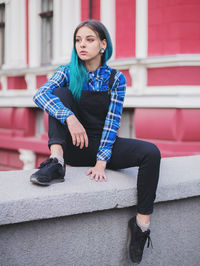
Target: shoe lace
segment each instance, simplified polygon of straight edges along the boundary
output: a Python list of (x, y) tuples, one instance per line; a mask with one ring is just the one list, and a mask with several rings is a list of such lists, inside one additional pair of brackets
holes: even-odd
[(48, 158), (46, 161), (42, 162), (38, 168), (40, 169), (44, 167), (53, 161), (53, 158)]
[(153, 248), (152, 239), (151, 241), (150, 235), (150, 231), (146, 231), (146, 233), (145, 231), (143, 236), (145, 237), (143, 238), (145, 243), (146, 239), (147, 239), (147, 247), (148, 249), (151, 244), (151, 248)]

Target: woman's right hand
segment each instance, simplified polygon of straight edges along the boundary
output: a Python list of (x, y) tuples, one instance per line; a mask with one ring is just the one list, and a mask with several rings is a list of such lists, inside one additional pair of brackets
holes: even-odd
[(70, 115), (66, 120), (67, 125), (72, 138), (72, 141), (73, 145), (80, 146), (80, 150), (81, 149), (85, 146), (86, 147), (88, 147), (88, 137), (85, 129), (76, 117), (75, 115)]

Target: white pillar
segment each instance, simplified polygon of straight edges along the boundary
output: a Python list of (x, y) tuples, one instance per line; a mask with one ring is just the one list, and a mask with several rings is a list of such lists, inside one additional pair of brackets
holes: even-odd
[(65, 0), (62, 0), (58, 1), (54, 1), (53, 34), (53, 57), (52, 64), (65, 64), (69, 62), (73, 45), (73, 34), (76, 27), (80, 22), (81, 18), (80, 11), (80, 0), (67, 1)]
[(146, 89), (147, 81), (147, 73), (146, 68), (142, 65), (135, 64), (137, 65), (133, 65), (130, 69), (129, 72), (133, 81), (133, 88), (132, 92), (135, 94), (139, 94), (144, 92), (143, 91)]
[(115, 0), (101, 0), (100, 3), (100, 16), (101, 22), (105, 25), (108, 30), (110, 34), (113, 45), (113, 52), (112, 59), (115, 58), (115, 46), (116, 48), (115, 41)]
[(136, 57), (140, 58), (144, 58), (147, 57), (148, 41), (148, 0), (136, 0)]
[(23, 170), (30, 170), (35, 168), (36, 158), (36, 157), (35, 153), (29, 150), (19, 149), (19, 154), (20, 152), (19, 159), (24, 163)]
[(41, 62), (41, 20), (39, 14), (41, 11), (41, 1), (39, 0), (29, 0), (29, 11), (28, 9), (29, 15), (29, 40), (29, 66), (32, 67), (39, 67)]
[(27, 88), (29, 92), (34, 92), (35, 94), (36, 90), (36, 75), (33, 73), (27, 73), (25, 76), (26, 84), (27, 82)]
[(26, 21), (25, 4), (25, 0), (19, 0), (17, 1), (7, 1), (5, 2), (6, 6), (5, 11), (5, 25), (6, 23), (5, 32), (5, 64), (3, 68), (22, 68), (26, 67)]
[(2, 91), (6, 92), (7, 90), (7, 76), (5, 75), (1, 75), (0, 78), (1, 83), (2, 87)]

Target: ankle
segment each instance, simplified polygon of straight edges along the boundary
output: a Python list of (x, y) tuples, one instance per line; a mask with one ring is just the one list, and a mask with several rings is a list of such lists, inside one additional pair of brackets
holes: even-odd
[(51, 145), (50, 149), (51, 153), (51, 157), (62, 157), (63, 159), (63, 150), (61, 145), (57, 144), (52, 144), (54, 145)]
[(146, 215), (138, 213), (137, 214), (136, 216), (138, 220), (139, 219), (143, 224), (150, 224), (150, 215)]
[(149, 217), (144, 217), (147, 219), (140, 219), (140, 217), (142, 216), (138, 215), (136, 217), (136, 222), (138, 226), (142, 231), (143, 232), (147, 231), (148, 230), (150, 226), (150, 222), (148, 218)]

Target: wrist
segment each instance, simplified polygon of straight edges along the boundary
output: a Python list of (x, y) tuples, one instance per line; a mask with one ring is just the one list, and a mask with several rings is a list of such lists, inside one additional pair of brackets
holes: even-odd
[(107, 162), (106, 161), (98, 160), (97, 159), (96, 166), (100, 166), (101, 167), (106, 168), (106, 167)]
[(75, 115), (74, 114), (70, 114), (66, 119), (66, 123), (73, 119), (74, 116), (75, 118)]

